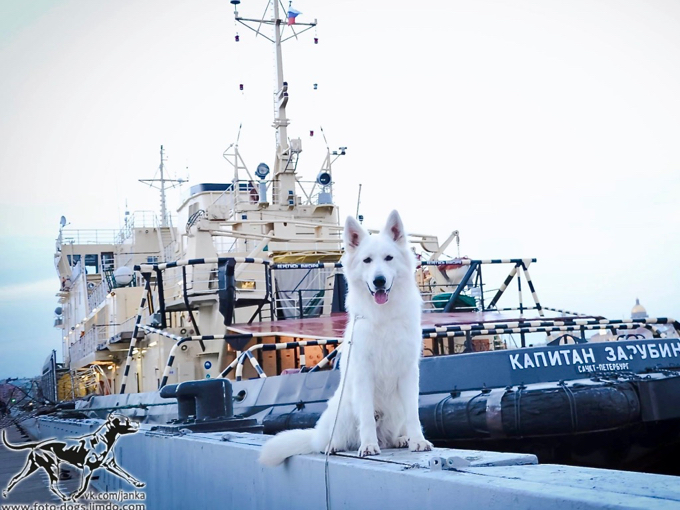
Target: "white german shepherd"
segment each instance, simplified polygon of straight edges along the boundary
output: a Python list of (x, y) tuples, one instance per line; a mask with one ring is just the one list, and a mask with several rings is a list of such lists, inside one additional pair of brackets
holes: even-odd
[(380, 448), (408, 447), (413, 451), (428, 451), (433, 446), (424, 438), (418, 416), (419, 378), (419, 362), (422, 348), (421, 315), (422, 301), (414, 277), (416, 259), (408, 246), (401, 219), (397, 212), (393, 210), (381, 234), (370, 236), (353, 217), (347, 217), (344, 232), (345, 252), (343, 265), (348, 284), (347, 306), (349, 317), (340, 360), (341, 382), (314, 429), (284, 431), (264, 444), (259, 461), (268, 466), (278, 465), (292, 455), (328, 451), (332, 453), (357, 448), (360, 456), (380, 454)]

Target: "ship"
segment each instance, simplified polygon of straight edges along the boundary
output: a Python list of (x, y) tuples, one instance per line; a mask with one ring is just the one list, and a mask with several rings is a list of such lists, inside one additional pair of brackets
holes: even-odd
[[(122, 230), (73, 231), (62, 217), (53, 260), (60, 280), (54, 326), (62, 332), (62, 363), (54, 350), (44, 364), (41, 381), (44, 405), (21, 423), (34, 438), (74, 435), (90, 430), (114, 411), (141, 422), (144, 432), (127, 441), (126, 458), (134, 457), (138, 470), (149, 473), (176, 461), (167, 455), (176, 448), (183, 460), (225, 441), (247, 458), (248, 477), (259, 470), (252, 455), (265, 436), (285, 429), (313, 427), (338, 383), (337, 359), (347, 319), (344, 309), (346, 286), (342, 270), (342, 228), (334, 194), (333, 167), (349, 148), (328, 148), (314, 181), (303, 182), (296, 173), (302, 154), (302, 138), (290, 138), (287, 108), (292, 90), (284, 79), (281, 47), (317, 25), (290, 19), (278, 2), (270, 2), (262, 18), (245, 18), (238, 14), (239, 0), (233, 0), (236, 22), (272, 42), (275, 50), (274, 128), (276, 136), (273, 163), (259, 163), (251, 174), (235, 141), (223, 154), (234, 171), (231, 182), (193, 184), (174, 215), (168, 212), (165, 191), (177, 181), (166, 176), (164, 146), (160, 148), (159, 179), (143, 180), (160, 188), (161, 215), (148, 211), (126, 213)], [(443, 243), (434, 235), (409, 234), (409, 241), (420, 262), (415, 277), (423, 296), (420, 417), (426, 437), (436, 444), (435, 457), (412, 459), (408, 453), (387, 453), (387, 464), (450, 471), (481, 466), (535, 465), (538, 461), (641, 471), (659, 469), (680, 447), (680, 324), (670, 317), (650, 317), (639, 307), (630, 319), (614, 319), (542, 305), (529, 271), (536, 258), (478, 259), (460, 256), (460, 233), (455, 229)], [(167, 487), (154, 489), (155, 505), (181, 508), (187, 491), (168, 500), (177, 473), (169, 473)], [(99, 489), (110, 491), (125, 485), (102, 473)], [(446, 458), (447, 447), (485, 453)], [(214, 484), (209, 475), (191, 474), (192, 483)], [(320, 466), (316, 460), (295, 459), (293, 466)], [(349, 454), (333, 463), (362, 462)], [(456, 256), (445, 254), (456, 241)], [(285, 482), (265, 475), (275, 486)], [(192, 466), (177, 460), (183, 471)]]

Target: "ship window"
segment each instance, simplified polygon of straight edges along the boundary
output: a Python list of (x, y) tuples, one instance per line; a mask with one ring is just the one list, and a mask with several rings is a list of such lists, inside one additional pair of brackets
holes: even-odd
[(114, 269), (114, 256), (113, 252), (101, 252), (101, 258), (102, 270), (105, 271)]
[(86, 274), (94, 274), (98, 273), (99, 266), (98, 265), (99, 256), (96, 254), (85, 254), (85, 266)]
[(67, 255), (68, 261), (70, 266), (73, 267), (81, 260), (81, 255), (79, 254), (76, 254), (72, 255)]

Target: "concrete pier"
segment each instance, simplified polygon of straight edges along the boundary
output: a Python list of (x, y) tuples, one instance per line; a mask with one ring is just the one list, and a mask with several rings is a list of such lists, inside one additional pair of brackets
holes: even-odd
[[(391, 508), (398, 509), (437, 510), (452, 508), (459, 510), (553, 510), (600, 510), (605, 509), (680, 510), (680, 477), (555, 465), (540, 465), (533, 455), (435, 448), (432, 452), (414, 453), (403, 450), (387, 450), (377, 457), (359, 458), (352, 452), (329, 456), (327, 479), (324, 454), (295, 456), (276, 468), (264, 467), (257, 462), (261, 446), (269, 437), (255, 434), (230, 432), (215, 433), (169, 432), (161, 428), (143, 425), (140, 431), (121, 438), (116, 445), (116, 460), (121, 467), (146, 484), (143, 504), (146, 509), (218, 508), (316, 510), (329, 507), (335, 509)], [(97, 420), (69, 420), (41, 417), (38, 422), (42, 437), (78, 436), (93, 431), (101, 422)], [(99, 477), (91, 483), (102, 493), (130, 492), (135, 489), (114, 474), (99, 469)], [(2, 469), (11, 473), (21, 467), (21, 459), (13, 469)]]
[[(295, 456), (276, 468), (263, 467), (257, 460), (261, 446), (268, 436), (234, 432), (212, 433), (170, 433), (144, 424), (139, 432), (120, 439), (116, 447), (116, 458), (119, 465), (146, 484), (146, 509), (191, 508), (214, 508), (317, 510), (326, 507), (327, 495), (332, 509), (384, 508), (430, 510), (453, 507), (459, 510), (505, 510), (509, 509), (538, 510), (560, 509), (577, 510), (623, 509), (658, 510), (680, 509), (680, 481), (677, 477), (554, 465), (539, 465), (533, 455), (436, 448), (433, 452), (414, 453), (403, 450), (385, 450), (381, 456), (361, 458), (352, 453), (330, 456), (326, 483), (324, 456), (320, 454)], [(97, 420), (59, 420), (44, 417), (39, 420), (43, 437), (86, 434), (97, 426)], [(132, 486), (104, 470), (94, 483), (101, 492), (132, 491)]]

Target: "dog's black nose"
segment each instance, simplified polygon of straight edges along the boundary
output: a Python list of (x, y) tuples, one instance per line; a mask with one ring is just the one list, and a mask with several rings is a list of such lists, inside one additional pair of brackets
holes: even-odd
[(375, 288), (378, 289), (382, 289), (385, 287), (386, 283), (386, 278), (383, 276), (376, 276), (373, 282)]

